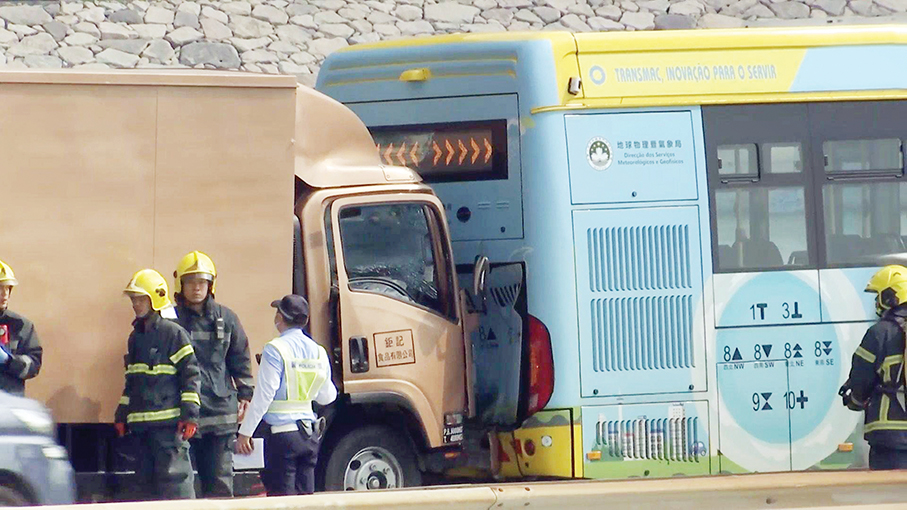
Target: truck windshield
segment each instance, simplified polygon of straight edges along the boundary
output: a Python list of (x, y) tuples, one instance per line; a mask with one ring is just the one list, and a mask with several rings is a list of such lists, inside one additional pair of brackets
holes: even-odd
[(432, 234), (428, 218), (432, 213), (428, 205), (416, 203), (390, 203), (363, 206), (345, 207), (339, 213), (339, 223), (343, 254), (349, 285), (352, 290), (378, 293), (429, 308), (445, 315), (443, 299), (439, 294), (439, 273), (436, 262), (439, 258), (434, 252)]

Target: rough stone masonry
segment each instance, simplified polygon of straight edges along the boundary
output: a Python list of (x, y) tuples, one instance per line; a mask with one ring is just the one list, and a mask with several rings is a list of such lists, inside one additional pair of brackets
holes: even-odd
[(171, 67), (238, 69), (251, 72), (293, 74), (304, 84), (313, 85), (321, 62), (331, 52), (352, 44), (440, 33), (545, 30), (593, 31), (747, 27), (745, 26), (907, 22), (907, 0), (412, 0), (242, 0), (236, 1), (184, 0), (115, 0), (41, 1), (0, 2), (0, 68), (88, 68), (93, 69)]

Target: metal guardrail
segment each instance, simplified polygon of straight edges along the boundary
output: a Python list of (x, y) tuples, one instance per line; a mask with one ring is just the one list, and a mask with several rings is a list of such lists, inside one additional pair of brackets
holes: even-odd
[[(573, 481), (479, 485), (379, 491), (322, 493), (309, 496), (265, 497), (224, 500), (196, 500), (78, 505), (79, 510), (160, 510), (164, 504), (167, 510), (294, 510), (346, 508), (351, 509), (403, 509), (507, 510), (512, 509), (569, 510), (591, 508), (662, 510), (718, 508), (724, 510), (753, 509), (823, 509), (856, 508), (864, 510), (889, 510), (907, 508), (907, 471), (868, 472), (864, 471), (841, 471), (735, 475), (647, 480), (601, 481)], [(74, 507), (49, 507), (70, 510)]]

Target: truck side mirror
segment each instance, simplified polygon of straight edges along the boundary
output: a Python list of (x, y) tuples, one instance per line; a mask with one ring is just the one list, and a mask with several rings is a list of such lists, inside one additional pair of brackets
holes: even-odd
[(484, 312), (486, 308), (485, 304), (487, 287), (487, 278), (489, 270), (489, 260), (485, 255), (476, 256), (476, 260), (473, 275), (473, 295), (477, 303), (481, 303), (481, 308)]

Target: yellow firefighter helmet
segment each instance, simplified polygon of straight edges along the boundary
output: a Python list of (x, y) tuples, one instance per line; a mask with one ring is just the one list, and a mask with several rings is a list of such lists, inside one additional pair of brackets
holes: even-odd
[(172, 306), (168, 296), (168, 288), (167, 283), (161, 274), (152, 269), (144, 269), (134, 274), (124, 290), (125, 294), (142, 295), (148, 296), (151, 300), (152, 307), (155, 311), (159, 311), (163, 309)]
[(175, 281), (174, 288), (176, 294), (180, 294), (182, 290), (182, 277), (189, 275), (198, 275), (206, 279), (210, 282), (210, 292), (213, 296), (215, 292), (216, 280), (216, 268), (211, 258), (204, 253), (197, 251), (193, 251), (183, 257), (180, 261), (174, 274)]
[(17, 286), (18, 282), (15, 276), (11, 267), (2, 261), (0, 261), (0, 285)]
[[(900, 284), (907, 284), (907, 267), (899, 265), (888, 265), (879, 270), (870, 278), (864, 291), (876, 294), (876, 312), (880, 317), (886, 310), (904, 303), (900, 298), (895, 287), (902, 287)], [(902, 292), (907, 292), (907, 287), (904, 287)]]

